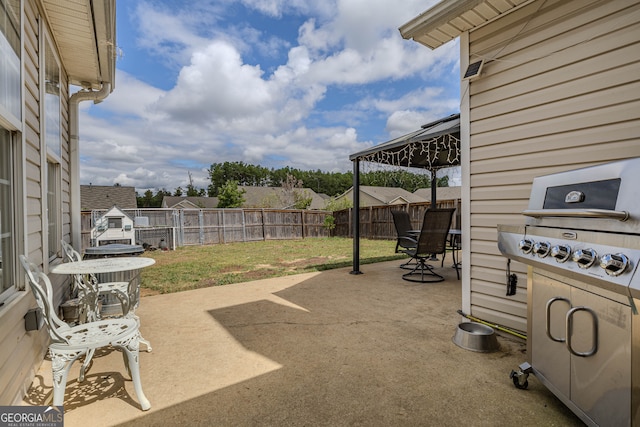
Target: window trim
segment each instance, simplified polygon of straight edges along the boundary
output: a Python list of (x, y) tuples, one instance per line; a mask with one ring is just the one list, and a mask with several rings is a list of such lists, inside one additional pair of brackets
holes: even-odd
[[(60, 241), (62, 237), (63, 217), (61, 213), (62, 205), (62, 148), (63, 144), (62, 131), (62, 91), (59, 86), (58, 103), (58, 130), (59, 134), (58, 138), (59, 146), (56, 151), (47, 140), (47, 107), (46, 103), (47, 91), (46, 73), (47, 65), (47, 51), (49, 51), (58, 69), (58, 76), (61, 81), (62, 71), (61, 62), (51, 35), (45, 25), (41, 22), (40, 55), (40, 94), (41, 98), (40, 107), (40, 113), (41, 165), (40, 169), (41, 177), (41, 216), (42, 232), (41, 239), (43, 262), (48, 270), (48, 265), (61, 257), (61, 250)], [(56, 195), (51, 211), (55, 216), (56, 228), (54, 237), (50, 235), (49, 219), (50, 191), (52, 187)], [(56, 182), (50, 187), (49, 169), (52, 164), (56, 164), (57, 172), (55, 176)], [(54, 249), (49, 247), (55, 245)]]
[[(9, 271), (11, 272), (11, 284), (5, 288), (0, 288), (0, 301), (7, 300), (16, 288), (17, 276), (17, 265), (15, 253), (16, 241), (16, 227), (15, 214), (11, 206), (7, 206), (10, 217), (10, 230), (8, 230), (11, 241), (11, 248), (8, 250), (15, 255), (11, 257), (11, 263)], [(16, 181), (15, 166), (13, 166), (15, 162), (8, 162), (9, 168), (9, 179), (7, 184), (5, 184), (3, 179), (0, 185), (6, 185), (9, 190), (9, 205), (15, 203), (15, 187)], [(6, 148), (8, 152), (8, 158), (14, 160), (15, 144), (15, 132), (2, 127), (2, 131), (7, 133), (8, 137), (8, 143), (6, 147), (0, 147), (0, 152), (4, 154), (4, 149)], [(2, 215), (3, 210), (0, 210), (0, 215)], [(0, 234), (4, 231), (0, 228)], [(4, 244), (0, 238), (0, 244)], [(2, 252), (0, 245), (0, 252)]]
[[(45, 220), (47, 224), (46, 232), (47, 248), (46, 257), (50, 262), (61, 257), (61, 248), (60, 241), (62, 237), (61, 228), (62, 230), (62, 221), (60, 213), (62, 205), (61, 198), (61, 164), (54, 159), (49, 157), (46, 162), (46, 173), (47, 179), (45, 184), (46, 194), (46, 208), (47, 213)], [(52, 217), (55, 223), (54, 226), (53, 235), (50, 225)], [(53, 193), (53, 201), (50, 198)], [(54, 251), (50, 246), (54, 246)], [(55, 182), (51, 182), (52, 178)], [(51, 175), (52, 171), (54, 175)]]
[(0, 104), (0, 127), (9, 133), (10, 154), (12, 162), (11, 175), (11, 202), (13, 206), (12, 211), (13, 216), (11, 223), (13, 236), (11, 248), (14, 255), (11, 260), (13, 270), (12, 285), (3, 290), (0, 288), (0, 302), (5, 303), (0, 309), (0, 317), (6, 310), (1, 309), (8, 307), (10, 302), (23, 295), (26, 288), (24, 277), (20, 272), (20, 267), (17, 255), (26, 251), (26, 225), (27, 221), (25, 217), (26, 208), (25, 177), (26, 161), (24, 154), (25, 135), (23, 131), (23, 125), (25, 113), (25, 105), (24, 101), (25, 91), (24, 81), (25, 77), (24, 62), (25, 53), (24, 44), (24, 23), (25, 19), (23, 1), (19, 0), (17, 12), (19, 16), (18, 35), (19, 51), (18, 55), (19, 65), (19, 91), (20, 97), (19, 116), (17, 116), (4, 106)]
[[(20, 83), (19, 94), (19, 113), (18, 117), (3, 105), (0, 105), (0, 125), (9, 130), (13, 128), (17, 129), (21, 129), (22, 121), (24, 114), (24, 63), (23, 59), (25, 54), (24, 51), (23, 40), (24, 16), (22, 4), (22, 0), (18, 0), (18, 4), (17, 19), (19, 19), (17, 31), (19, 52), (16, 52), (18, 61), (19, 71), (19, 77), (18, 79)], [(8, 39), (7, 43), (11, 44)]]
[(57, 68), (58, 80), (61, 80), (62, 71), (61, 62), (54, 45), (48, 32), (44, 32), (44, 37), (42, 37), (42, 43), (43, 45), (41, 57), (41, 70), (45, 70), (41, 74), (41, 107), (43, 115), (41, 117), (41, 136), (46, 147), (46, 152), (48, 156), (52, 156), (60, 164), (62, 156), (62, 100), (61, 81), (58, 81), (58, 88), (57, 101), (58, 99), (57, 111), (58, 115), (57, 120), (57, 146), (53, 147), (51, 143), (47, 140), (49, 133), (47, 126), (49, 119), (47, 109), (47, 100), (49, 94), (47, 90), (47, 68), (49, 64), (47, 62), (47, 53), (50, 52)]

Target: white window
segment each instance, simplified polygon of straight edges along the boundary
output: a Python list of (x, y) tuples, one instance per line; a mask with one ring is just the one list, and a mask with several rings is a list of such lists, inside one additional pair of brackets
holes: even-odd
[(108, 220), (108, 228), (121, 229), (122, 227), (122, 218), (109, 217)]
[(0, 0), (0, 116), (14, 123), (19, 123), (21, 119), (21, 108), (20, 43), (20, 0)]
[(58, 257), (61, 237), (60, 228), (60, 164), (56, 162), (47, 161), (47, 219), (48, 255), (50, 260), (54, 259)]
[(45, 64), (44, 99), (44, 105), (45, 140), (48, 152), (60, 159), (61, 155), (61, 114), (60, 91), (60, 67), (57, 59), (48, 40), (45, 44), (45, 55), (44, 60)]
[(15, 287), (17, 278), (16, 267), (17, 240), (16, 235), (17, 226), (16, 221), (20, 215), (20, 211), (16, 209), (15, 178), (17, 160), (16, 149), (17, 134), (8, 129), (19, 129), (21, 121), (21, 89), (20, 58), (21, 46), (20, 39), (21, 29), (20, 12), (20, 0), (0, 0), (0, 301), (4, 301)]
[(16, 250), (15, 246), (14, 211), (13, 177), (12, 158), (13, 154), (12, 149), (12, 134), (7, 130), (0, 127), (0, 295), (11, 288), (15, 283), (16, 276), (14, 271), (15, 265), (15, 254)]
[(48, 259), (52, 260), (60, 256), (60, 246), (62, 223), (61, 206), (61, 163), (62, 153), (61, 121), (60, 66), (48, 37), (44, 41), (43, 70), (44, 68), (43, 97), (44, 101), (43, 116), (44, 128), (43, 132), (46, 149), (46, 225)]

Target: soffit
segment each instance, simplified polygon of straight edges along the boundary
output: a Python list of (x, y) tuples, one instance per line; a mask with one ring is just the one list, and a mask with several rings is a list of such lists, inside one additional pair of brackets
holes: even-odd
[(463, 32), (475, 29), (532, 1), (533, 0), (444, 0), (400, 27), (399, 31), (404, 39), (411, 39), (428, 47), (434, 49), (460, 36)]
[(112, 91), (115, 81), (115, 0), (102, 0), (98, 1), (84, 0), (41, 0), (45, 15), (58, 48), (63, 66), (68, 75), (70, 84), (99, 89), (102, 83), (111, 83)]

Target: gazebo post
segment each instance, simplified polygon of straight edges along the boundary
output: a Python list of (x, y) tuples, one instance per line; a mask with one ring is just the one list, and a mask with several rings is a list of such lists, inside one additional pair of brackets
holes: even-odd
[(430, 169), (431, 177), (431, 201), (430, 208), (437, 208), (436, 204), (437, 194), (437, 184), (436, 171), (435, 167)]
[(356, 157), (353, 161), (353, 193), (352, 197), (353, 203), (353, 210), (354, 214), (352, 215), (353, 233), (353, 258), (352, 262), (353, 266), (350, 274), (363, 274), (359, 269), (360, 263), (360, 256), (359, 252), (360, 246), (360, 227), (359, 204), (360, 206), (359, 197), (359, 159)]

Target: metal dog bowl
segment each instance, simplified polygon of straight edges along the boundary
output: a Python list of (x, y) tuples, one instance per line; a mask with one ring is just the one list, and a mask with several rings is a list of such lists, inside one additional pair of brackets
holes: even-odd
[(492, 352), (497, 350), (499, 346), (494, 329), (489, 326), (474, 322), (465, 322), (459, 324), (455, 334), (452, 340), (458, 346), (465, 349), (478, 352)]

